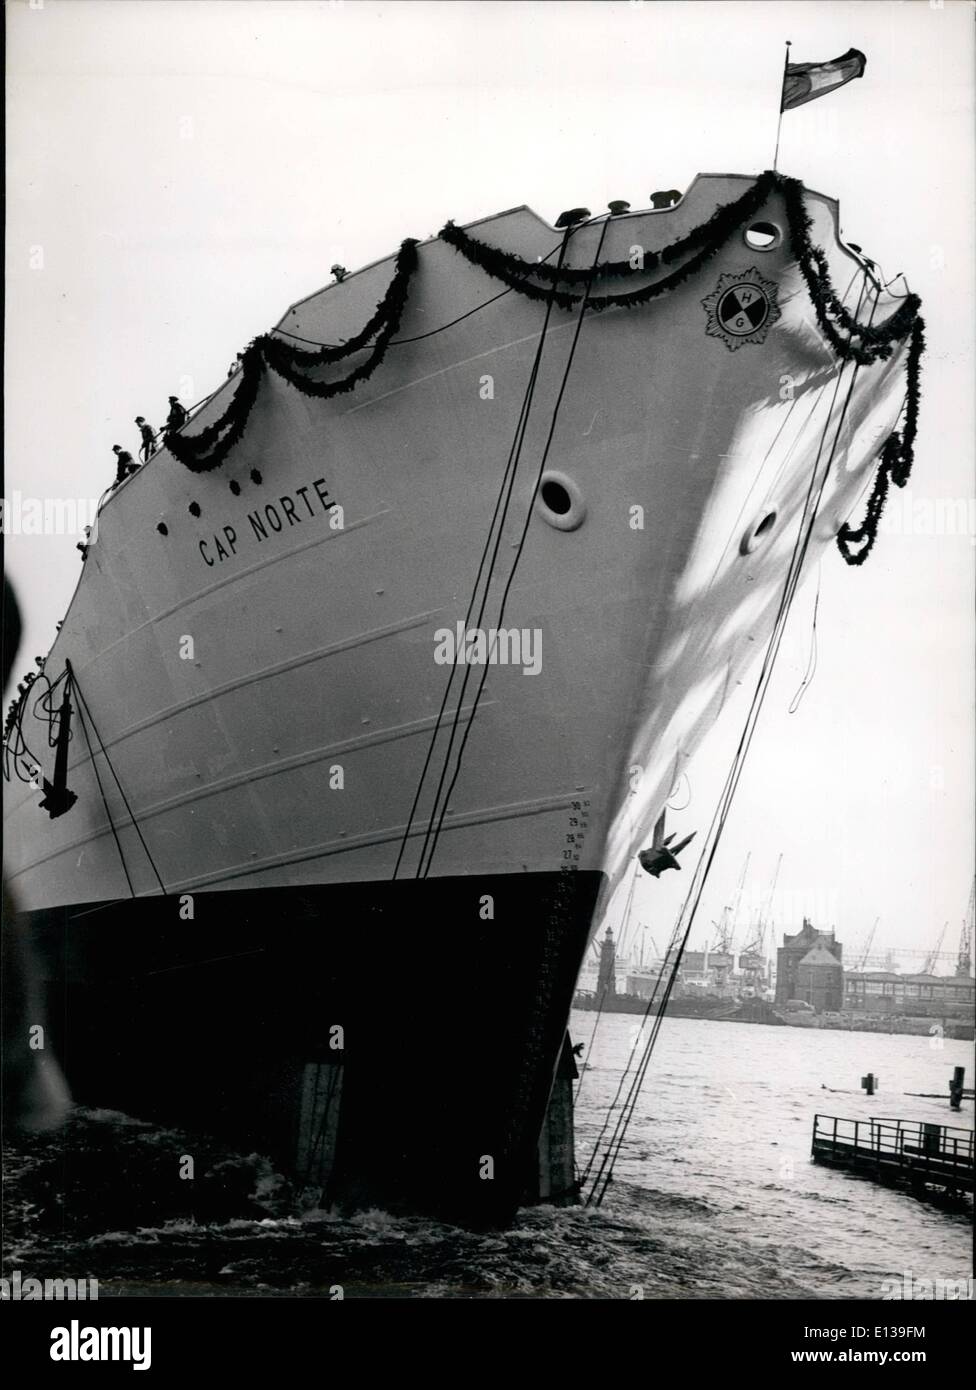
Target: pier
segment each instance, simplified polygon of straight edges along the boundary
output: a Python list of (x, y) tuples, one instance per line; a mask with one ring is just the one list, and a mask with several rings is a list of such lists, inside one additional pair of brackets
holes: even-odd
[(918, 1196), (929, 1186), (939, 1187), (949, 1194), (973, 1193), (974, 1134), (970, 1130), (931, 1123), (884, 1119), (856, 1120), (819, 1114), (814, 1118), (811, 1154), (815, 1162), (846, 1169), (883, 1182), (908, 1185)]

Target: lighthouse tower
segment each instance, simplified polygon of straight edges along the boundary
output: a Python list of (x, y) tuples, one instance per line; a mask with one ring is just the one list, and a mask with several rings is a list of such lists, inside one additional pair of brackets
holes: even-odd
[(597, 985), (597, 995), (601, 1000), (616, 993), (615, 945), (612, 933), (612, 929), (608, 926), (600, 948), (600, 955)]

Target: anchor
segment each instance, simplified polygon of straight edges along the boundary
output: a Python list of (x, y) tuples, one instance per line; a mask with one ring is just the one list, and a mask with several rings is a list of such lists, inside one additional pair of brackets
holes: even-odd
[(642, 868), (653, 877), (658, 878), (662, 872), (668, 869), (680, 870), (681, 866), (676, 856), (694, 839), (695, 832), (673, 845), (674, 834), (664, 837), (666, 811), (662, 811), (654, 830), (652, 847), (639, 853), (638, 858)]
[(46, 778), (43, 779), (44, 796), (39, 804), (54, 819), (66, 813), (76, 803), (77, 795), (67, 787), (67, 768), (68, 746), (70, 738), (70, 721), (72, 709), (70, 699), (71, 676), (69, 672), (66, 682), (64, 696), (59, 713), (59, 726), (57, 742), (53, 783)]

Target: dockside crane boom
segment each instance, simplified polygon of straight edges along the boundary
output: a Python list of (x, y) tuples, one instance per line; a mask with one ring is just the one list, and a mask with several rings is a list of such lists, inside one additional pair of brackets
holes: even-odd
[(975, 881), (970, 893), (966, 916), (963, 922), (959, 943), (955, 972), (956, 976), (960, 978), (968, 978), (972, 972), (972, 938), (974, 922), (974, 908), (976, 908), (976, 883)]
[[(766, 897), (759, 910), (757, 922), (748, 944), (743, 947), (740, 953), (740, 960), (746, 959), (750, 964), (746, 966), (744, 972), (747, 983), (754, 984), (755, 978), (763, 972), (765, 965), (765, 948), (767, 931), (775, 892), (784, 855), (780, 853), (773, 878)], [(751, 962), (759, 962), (758, 968)]]
[(927, 958), (923, 968), (923, 973), (929, 975), (934, 973), (935, 967), (940, 954), (942, 944), (948, 925), (947, 921), (943, 926), (934, 949)]
[(716, 924), (718, 935), (712, 950), (732, 955), (737, 916), (743, 893), (751, 855), (751, 851), (747, 853), (733, 902), (726, 905), (723, 911), (720, 923)]
[(871, 947), (880, 919), (880, 915), (875, 920), (871, 928), (866, 941), (863, 952), (858, 962), (855, 966), (855, 970), (860, 971), (864, 970), (869, 957)]

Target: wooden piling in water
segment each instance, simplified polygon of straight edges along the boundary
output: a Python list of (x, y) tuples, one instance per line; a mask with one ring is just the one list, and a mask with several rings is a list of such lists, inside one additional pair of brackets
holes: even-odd
[(964, 1087), (965, 1068), (957, 1065), (954, 1069), (949, 1088), (950, 1098), (950, 1107), (954, 1110), (960, 1110), (963, 1097)]

